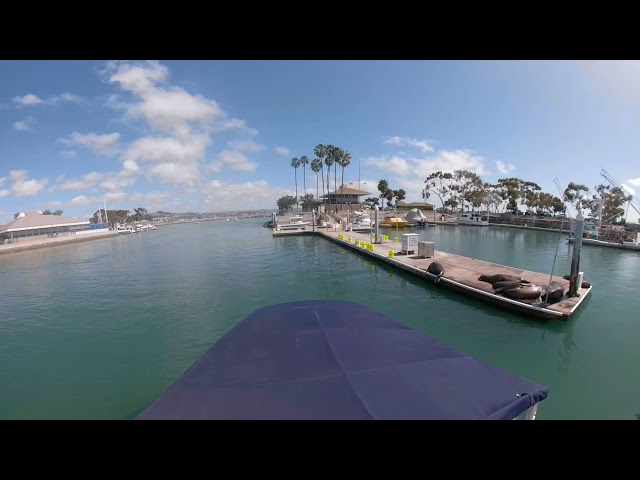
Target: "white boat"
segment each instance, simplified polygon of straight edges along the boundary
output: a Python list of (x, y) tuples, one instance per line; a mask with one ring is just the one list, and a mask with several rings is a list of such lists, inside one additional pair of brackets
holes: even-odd
[[(582, 238), (582, 244), (586, 245), (590, 245), (606, 247), (640, 251), (640, 244), (637, 240), (633, 241), (625, 240), (618, 242), (596, 239), (598, 238)], [(574, 243), (574, 237), (569, 237), (568, 239), (569, 243)]]
[(472, 212), (468, 212), (459, 217), (457, 221), (458, 225), (483, 226), (489, 226), (489, 222), (482, 219), (482, 215), (480, 213)]
[(115, 228), (119, 235), (120, 234), (129, 234), (136, 233), (136, 230), (132, 227), (124, 225), (119, 225)]
[(357, 212), (355, 212), (351, 219), (351, 231), (370, 231), (373, 225), (370, 217), (368, 214)]
[(304, 226), (311, 225), (311, 222), (304, 222), (302, 216), (296, 215), (297, 216), (293, 216), (289, 217), (289, 225), (287, 226), (295, 226), (299, 227)]

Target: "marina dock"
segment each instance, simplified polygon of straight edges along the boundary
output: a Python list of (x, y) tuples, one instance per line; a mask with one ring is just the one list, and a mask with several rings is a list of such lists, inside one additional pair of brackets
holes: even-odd
[[(566, 320), (572, 316), (588, 296), (593, 287), (579, 288), (577, 297), (563, 297), (558, 303), (544, 304), (535, 301), (509, 298), (495, 293), (492, 284), (478, 280), (481, 275), (507, 274), (521, 277), (536, 285), (545, 286), (549, 284), (550, 274), (534, 272), (440, 251), (434, 249), (434, 256), (428, 258), (418, 257), (417, 252), (408, 255), (403, 253), (401, 243), (387, 240), (380, 244), (372, 243), (372, 236), (367, 232), (346, 232), (323, 228), (309, 229), (302, 231), (274, 232), (274, 236), (305, 235), (321, 236), (342, 246), (385, 263), (395, 268), (399, 268), (430, 282), (492, 305), (531, 317)], [(427, 271), (430, 264), (436, 261), (444, 267), (444, 276), (439, 277)], [(561, 284), (565, 288), (565, 293), (569, 291), (569, 281), (559, 276), (553, 276), (552, 280)], [(364, 244), (372, 245), (369, 250)]]

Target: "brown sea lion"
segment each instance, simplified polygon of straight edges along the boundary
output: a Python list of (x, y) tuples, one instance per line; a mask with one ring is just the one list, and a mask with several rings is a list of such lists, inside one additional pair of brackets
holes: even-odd
[(497, 274), (493, 275), (481, 275), (477, 280), (489, 283), (493, 285), (498, 282), (503, 282), (507, 281), (514, 282), (520, 282), (524, 279), (522, 277), (518, 276), (503, 274)]
[[(565, 292), (563, 285), (556, 281), (552, 281), (549, 286), (545, 285), (541, 286), (542, 290), (541, 297), (542, 301), (546, 301), (548, 303), (557, 303), (563, 297)], [(548, 296), (546, 295), (548, 290)]]
[(503, 295), (515, 299), (536, 299), (541, 296), (542, 291), (541, 287), (537, 285), (530, 284), (526, 285), (522, 285), (515, 288), (506, 289), (502, 291)]
[(444, 273), (444, 269), (443, 265), (438, 262), (431, 262), (426, 271), (434, 275), (438, 275), (441, 278)]

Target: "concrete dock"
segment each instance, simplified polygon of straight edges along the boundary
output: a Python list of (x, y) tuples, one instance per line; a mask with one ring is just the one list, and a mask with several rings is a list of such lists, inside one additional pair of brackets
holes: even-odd
[(22, 239), (17, 243), (6, 245), (0, 245), (0, 255), (51, 247), (96, 240), (113, 237), (118, 235), (118, 231), (106, 231), (96, 231), (86, 235), (66, 235), (54, 238), (30, 238)]
[[(356, 239), (363, 243), (371, 243), (371, 235), (366, 233), (335, 231), (331, 229), (308, 229), (301, 234), (321, 236), (363, 255), (369, 256), (396, 268), (400, 268), (412, 274), (443, 287), (453, 290), (492, 305), (530, 317), (547, 318), (566, 320), (572, 316), (587, 297), (593, 287), (578, 289), (578, 297), (564, 297), (559, 303), (545, 305), (537, 301), (512, 299), (495, 293), (491, 284), (477, 280), (480, 275), (505, 274), (519, 276), (537, 285), (549, 285), (550, 274), (538, 273), (435, 250), (434, 257), (426, 258), (418, 257), (417, 254), (401, 254), (402, 247), (400, 242), (386, 241), (381, 244), (372, 244), (372, 251), (354, 243)], [(445, 272), (440, 279), (426, 270), (434, 260), (443, 265)], [(569, 289), (569, 281), (554, 275), (553, 280), (563, 285), (566, 293)], [(393, 251), (393, 258), (389, 256), (389, 251)], [(388, 238), (393, 239), (391, 234)]]

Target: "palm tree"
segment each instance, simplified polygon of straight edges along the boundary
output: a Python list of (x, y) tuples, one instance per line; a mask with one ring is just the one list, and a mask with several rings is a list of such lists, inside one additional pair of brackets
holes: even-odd
[(387, 204), (389, 207), (389, 203), (393, 200), (395, 193), (394, 195), (394, 190), (388, 188), (384, 195), (388, 202)]
[(303, 166), (303, 171), (304, 177), (303, 175), (304, 190), (305, 196), (306, 194), (306, 166), (309, 162), (309, 160), (307, 156), (301, 156), (299, 159), (299, 165)]
[(404, 200), (406, 197), (406, 192), (404, 189), (400, 189), (398, 190), (394, 190), (394, 196), (396, 199), (396, 205), (397, 207), (397, 202)]
[[(324, 161), (328, 168), (327, 179), (328, 203), (329, 209), (331, 205), (330, 200), (330, 191), (329, 193), (330, 185), (330, 169), (334, 162), (334, 151), (335, 147), (331, 145), (326, 145), (324, 152), (325, 156)], [(335, 196), (335, 191), (334, 194)]]
[(340, 150), (340, 156), (338, 162), (342, 168), (342, 188), (344, 188), (344, 169), (350, 165), (351, 154), (341, 149)]
[(294, 168), (295, 176), (296, 202), (296, 207), (298, 206), (298, 202), (297, 181), (297, 168), (299, 167), (300, 163), (299, 159), (296, 157), (291, 159), (291, 166)]
[(389, 188), (389, 184), (387, 180), (381, 179), (383, 180), (380, 180), (377, 187), (380, 193), (381, 203), (383, 209), (384, 211), (384, 198), (386, 193)]
[(323, 197), (325, 193), (324, 182), (324, 159), (326, 155), (326, 146), (322, 144), (318, 144), (314, 149), (314, 154), (316, 157), (320, 162), (321, 171), (321, 175), (323, 182)]
[[(320, 159), (316, 158), (311, 162), (311, 167), (312, 171), (316, 173), (317, 187), (316, 194), (316, 198), (319, 198), (319, 184), (318, 171), (319, 173), (322, 167), (322, 162)], [(323, 180), (323, 195), (324, 193), (324, 178)]]

